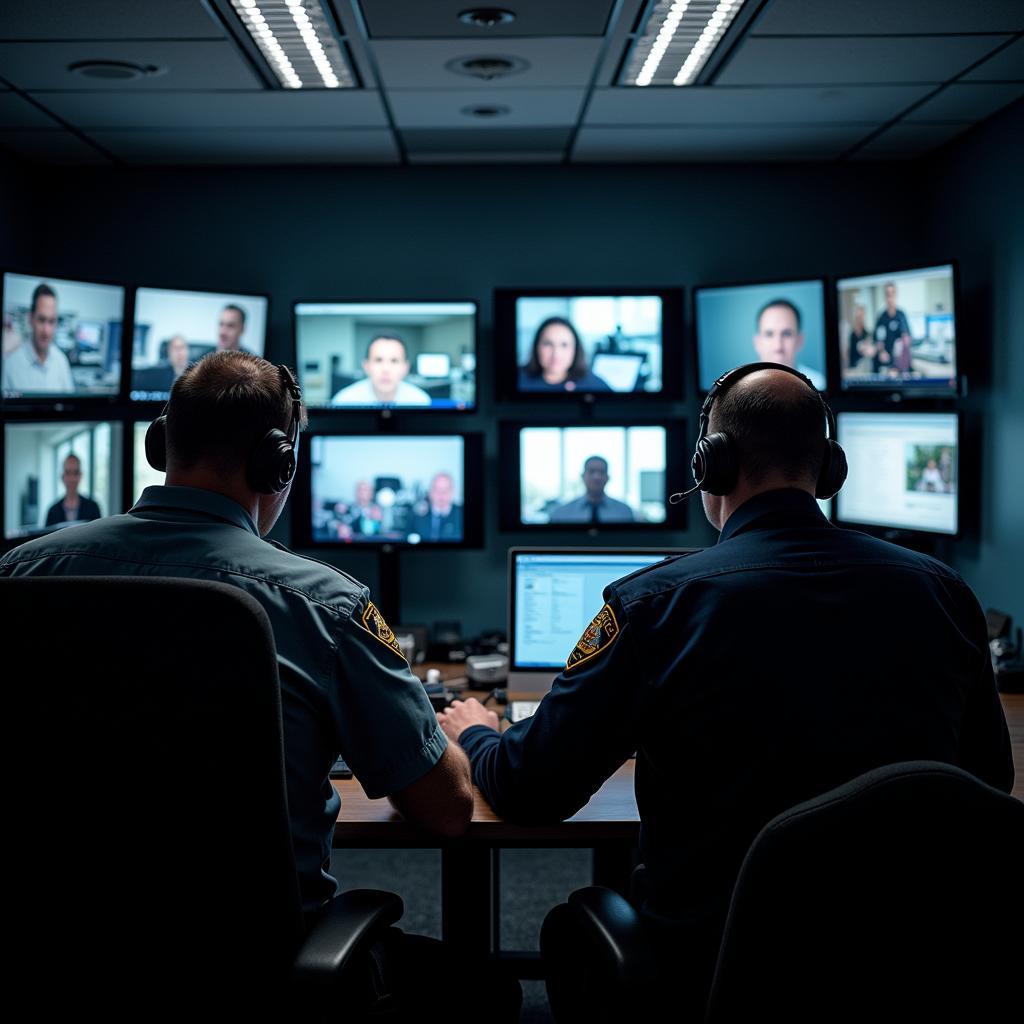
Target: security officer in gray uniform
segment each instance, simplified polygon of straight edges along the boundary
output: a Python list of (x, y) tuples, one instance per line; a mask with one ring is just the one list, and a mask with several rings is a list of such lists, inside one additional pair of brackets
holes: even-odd
[(474, 701), (457, 703), (440, 717), (448, 735), (462, 744), (473, 765), (474, 780), (499, 815), (533, 821), (569, 818), (635, 750), (635, 783), (648, 888), (641, 912), (665, 953), (664, 981), (679, 1019), (702, 1016), (730, 896), (742, 858), (760, 828), (776, 814), (877, 766), (923, 758), (957, 765), (1004, 791), (1012, 789), (1013, 769), (1007, 727), (992, 675), (984, 616), (971, 590), (956, 573), (935, 559), (829, 523), (815, 503), (839, 490), (848, 471), (831, 413), (806, 376), (780, 364), (758, 362), (732, 371), (716, 381), (704, 404), (692, 470), (709, 520), (721, 533), (716, 546), (639, 571), (605, 588), (604, 603), (533, 717), (497, 734), (495, 715)]
[[(340, 752), (370, 797), (388, 797), (403, 816), (442, 836), (459, 836), (472, 816), (473, 798), (466, 755), (446, 739), (420, 683), (411, 672), (394, 635), (362, 585), (342, 571), (295, 554), (263, 538), (276, 523), (289, 493), (304, 414), (298, 386), (291, 372), (243, 351), (214, 353), (188, 369), (175, 384), (165, 413), (154, 422), (146, 436), (146, 456), (155, 469), (167, 471), (166, 486), (147, 487), (131, 511), (30, 542), (10, 551), (0, 561), (0, 575), (155, 575), (217, 580), (238, 586), (260, 601), (272, 624), (280, 672), (288, 798), (294, 849), (304, 909), (313, 913), (334, 894), (338, 884), (329, 874), (332, 833), (341, 803), (328, 772)], [(387, 992), (389, 1009), (411, 984), (401, 974), (411, 965), (440, 960), (437, 943), (400, 933), (389, 937), (386, 953), (374, 956), (375, 988)], [(415, 1003), (420, 1004), (419, 982), (412, 982)]]

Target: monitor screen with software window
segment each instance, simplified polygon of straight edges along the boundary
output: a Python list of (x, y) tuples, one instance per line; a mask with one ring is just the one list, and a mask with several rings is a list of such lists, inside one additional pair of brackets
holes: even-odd
[(846, 454), (849, 466), (849, 477), (837, 496), (837, 519), (844, 523), (953, 535), (958, 532), (958, 442), (959, 422), (957, 413), (907, 413), (899, 412), (865, 413), (841, 412), (838, 416), (838, 439)]
[(610, 583), (673, 555), (684, 553), (686, 549), (620, 548), (512, 548), (509, 553), (509, 612), (510, 668), (513, 672), (543, 674), (547, 683), (565, 667), (566, 660), (577, 641), (604, 603), (603, 591)]

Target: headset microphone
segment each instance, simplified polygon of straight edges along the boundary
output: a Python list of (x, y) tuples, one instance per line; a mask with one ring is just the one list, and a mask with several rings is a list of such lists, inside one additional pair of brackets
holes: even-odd
[(700, 489), (700, 485), (698, 484), (683, 492), (678, 492), (671, 495), (668, 497), (669, 504), (675, 505), (681, 502), (690, 495)]

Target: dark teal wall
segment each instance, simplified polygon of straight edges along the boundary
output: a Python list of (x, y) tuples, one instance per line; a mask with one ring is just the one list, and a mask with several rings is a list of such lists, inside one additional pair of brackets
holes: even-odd
[(977, 366), (964, 407), (980, 428), (982, 448), (980, 520), (979, 535), (951, 548), (951, 560), (979, 595), (983, 604), (1011, 612), (1017, 622), (1024, 618), (1024, 102), (1020, 102), (977, 128), (927, 168), (929, 191), (929, 240), (935, 254), (950, 253), (960, 260), (962, 301), (961, 335), (979, 348)]

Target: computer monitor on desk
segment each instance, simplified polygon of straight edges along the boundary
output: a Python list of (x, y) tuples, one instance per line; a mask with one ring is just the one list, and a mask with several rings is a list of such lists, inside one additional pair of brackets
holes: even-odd
[(691, 549), (653, 548), (581, 548), (532, 547), (509, 549), (509, 608), (510, 668), (508, 690), (545, 693), (562, 669), (576, 642), (603, 605), (603, 591), (608, 584), (671, 556), (687, 553)]

